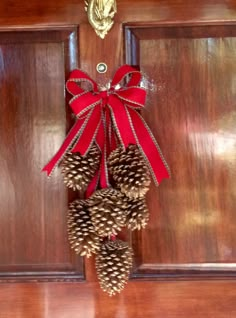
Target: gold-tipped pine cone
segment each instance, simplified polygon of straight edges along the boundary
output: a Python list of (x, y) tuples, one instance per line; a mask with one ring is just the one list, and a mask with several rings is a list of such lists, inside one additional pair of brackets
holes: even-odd
[(128, 243), (117, 239), (118, 240), (112, 241), (108, 241), (101, 245), (100, 253), (96, 257), (96, 268), (99, 281), (101, 289), (105, 292), (112, 296), (122, 291), (129, 278), (130, 272), (132, 265), (132, 260), (133, 252)]
[(109, 171), (113, 178), (117, 187), (128, 197), (133, 198), (144, 197), (148, 190), (151, 182), (149, 169), (137, 145), (129, 145), (124, 151), (121, 146), (120, 146), (111, 153), (108, 159), (108, 167)]
[(81, 256), (85, 256), (90, 257), (92, 253), (96, 254), (99, 249), (101, 244), (101, 240), (95, 231), (89, 213), (86, 200), (76, 200), (69, 204), (67, 225), (68, 227), (68, 236), (71, 247), (75, 252)]
[(99, 236), (105, 237), (106, 236), (116, 235), (118, 231), (120, 231), (124, 225), (125, 227), (128, 204), (128, 198), (123, 195), (120, 191), (112, 188), (105, 188), (107, 189), (97, 190), (88, 200), (89, 210), (91, 217), (92, 222), (95, 229)]
[(146, 227), (147, 224), (149, 220), (149, 213), (145, 198), (138, 198), (136, 199), (129, 199), (129, 206), (127, 210), (127, 217), (126, 222), (127, 228), (133, 231), (134, 230), (140, 230)]
[(100, 153), (97, 147), (93, 146), (89, 151), (87, 155), (83, 156), (79, 153), (67, 152), (63, 159), (61, 164), (62, 170), (61, 170), (64, 178), (64, 182), (67, 186), (67, 187), (71, 188), (75, 191), (76, 190), (85, 190), (95, 174), (99, 166), (100, 160)]

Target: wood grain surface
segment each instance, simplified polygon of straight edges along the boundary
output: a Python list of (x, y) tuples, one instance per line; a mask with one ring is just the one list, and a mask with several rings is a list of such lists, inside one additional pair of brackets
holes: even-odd
[[(88, 23), (83, 0), (50, 0), (14, 1), (2, 0), (0, 4), (0, 215), (0, 281), (0, 318), (144, 318), (172, 318), (187, 317), (232, 318), (236, 317), (235, 244), (235, 126), (235, 76), (236, 40), (235, 36), (236, 4), (235, 0), (166, 1), (118, 0), (118, 13), (115, 17), (115, 25), (104, 41), (100, 40)], [(148, 95), (147, 108), (143, 113), (160, 145), (172, 171), (172, 179), (162, 183), (159, 189), (152, 187), (148, 197), (148, 203), (151, 213), (151, 222), (146, 230), (137, 234), (123, 233), (124, 237), (130, 240), (135, 250), (135, 262), (132, 277), (123, 293), (111, 299), (101, 291), (97, 282), (93, 258), (85, 261), (73, 255), (69, 249), (66, 230), (66, 212), (68, 202), (77, 195), (66, 191), (58, 169), (49, 181), (40, 171), (43, 166), (57, 150), (73, 121), (68, 107), (64, 84), (70, 70), (79, 66), (102, 85), (109, 81), (117, 67), (125, 62), (129, 62), (145, 72), (154, 88)], [(96, 72), (96, 64), (104, 61), (108, 66), (108, 72), (102, 76)], [(64, 282), (49, 282), (49, 280), (59, 280)]]
[[(148, 267), (152, 274), (159, 273), (187, 275), (212, 274), (235, 274), (236, 243), (235, 190), (236, 145), (235, 141), (236, 125), (236, 88), (233, 83), (236, 70), (236, 29), (232, 27), (175, 27), (144, 29), (131, 29), (131, 33), (136, 37), (135, 51), (126, 50), (131, 56), (127, 58), (132, 64), (132, 58), (138, 63), (150, 83), (147, 105), (142, 114), (151, 128), (163, 151), (172, 172), (172, 180), (165, 181), (157, 188), (153, 187), (148, 195), (148, 202), (151, 213), (151, 218), (148, 230), (137, 234), (134, 240), (134, 248), (139, 251), (137, 262), (141, 270), (148, 275)], [(128, 42), (132, 36), (127, 35)]]
[(66, 213), (68, 201), (68, 196), (60, 175), (59, 171), (55, 172), (52, 178), (48, 179), (45, 174), (41, 173), (41, 169), (56, 151), (65, 137), (66, 125), (66, 117), (64, 93), (65, 72), (69, 71), (69, 53), (64, 45), (74, 33), (70, 31), (56, 32), (51, 32), (0, 34), (0, 43), (2, 43), (0, 51), (1, 66), (0, 79), (0, 106), (1, 110), (0, 123), (0, 172), (1, 176), (0, 189), (0, 220), (0, 235), (1, 239), (0, 258), (0, 278), (11, 279), (30, 279), (38, 277), (58, 279), (68, 275), (79, 277), (83, 274), (82, 260), (74, 257), (69, 248), (67, 240), (66, 223)]
[(67, 284), (52, 283), (5, 285), (1, 285), (0, 294), (0, 306), (1, 310), (0, 315), (1, 318), (55, 318), (83, 318), (87, 317), (100, 318), (108, 318), (112, 317), (117, 318), (150, 318), (155, 317), (172, 318), (187, 317), (198, 318), (202, 317), (213, 318), (234, 318), (236, 314), (235, 300), (236, 296), (236, 284), (233, 282), (181, 282), (161, 283), (147, 282), (143, 283), (137, 282), (129, 282), (125, 290), (117, 297), (110, 297), (103, 293), (95, 283)]
[[(135, 0), (137, 1), (117, 0), (118, 13), (115, 17), (116, 23), (145, 24), (153, 25), (157, 23), (165, 24), (187, 24), (192, 23), (196, 24), (215, 23), (231, 23), (235, 22), (235, 16), (236, 4), (234, 0), (200, 0), (196, 2), (181, 0), (170, 0), (166, 1), (160, 0), (155, 1), (151, 0)], [(38, 29), (61, 27), (76, 25), (87, 22), (87, 17), (84, 9), (85, 5), (83, 0), (62, 0), (58, 1), (54, 0), (41, 1), (37, 0), (31, 0), (30, 2), (18, 0), (11, 2), (5, 0), (0, 2), (0, 29), (25, 29), (40, 28)]]

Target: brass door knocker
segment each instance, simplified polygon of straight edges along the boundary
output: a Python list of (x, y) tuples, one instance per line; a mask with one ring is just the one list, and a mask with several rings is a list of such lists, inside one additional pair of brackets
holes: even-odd
[(89, 22), (94, 29), (97, 34), (100, 38), (104, 39), (105, 37), (112, 27), (114, 22), (113, 20), (114, 16), (117, 11), (116, 0), (85, 0), (85, 9), (88, 15), (88, 18)]

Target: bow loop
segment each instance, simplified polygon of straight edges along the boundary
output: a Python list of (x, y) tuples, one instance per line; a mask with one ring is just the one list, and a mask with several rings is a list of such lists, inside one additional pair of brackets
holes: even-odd
[(82, 93), (87, 90), (82, 89), (78, 84), (78, 83), (85, 82), (89, 83), (93, 92), (98, 92), (98, 86), (96, 82), (92, 79), (84, 72), (78, 69), (71, 71), (69, 79), (67, 81), (66, 86), (67, 90), (70, 94), (74, 96), (78, 95)]
[(146, 95), (146, 91), (143, 89), (139, 87), (132, 87), (125, 89), (121, 89), (115, 92), (114, 94), (117, 95), (122, 102), (127, 104), (132, 107), (137, 108), (143, 108), (145, 105)]
[[(124, 65), (120, 67), (115, 74), (111, 83), (111, 86), (114, 87), (118, 85), (118, 84), (122, 86), (129, 87), (133, 86), (137, 86), (139, 85), (142, 78), (142, 77), (141, 73), (131, 66), (129, 65)], [(121, 85), (123, 80), (125, 80), (126, 78), (127, 82), (126, 85)], [(129, 80), (128, 77), (128, 76), (130, 76)]]
[(70, 106), (77, 117), (78, 118), (82, 117), (83, 115), (93, 108), (98, 105), (102, 102), (101, 97), (100, 95), (95, 95), (90, 92), (83, 92), (83, 93), (74, 97), (70, 102)]

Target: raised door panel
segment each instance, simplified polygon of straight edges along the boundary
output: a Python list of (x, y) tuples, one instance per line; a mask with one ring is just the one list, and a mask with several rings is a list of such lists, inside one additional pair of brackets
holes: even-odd
[(147, 230), (132, 235), (132, 241), (136, 255), (136, 264), (133, 277), (152, 277), (159, 278), (215, 276), (236, 276), (236, 219), (235, 215), (236, 183), (235, 179), (236, 155), (236, 107), (235, 103), (236, 91), (235, 75), (236, 71), (236, 28), (231, 26), (213, 26), (203, 27), (188, 27), (126, 28), (126, 57), (128, 62), (139, 67), (148, 76), (149, 86), (147, 105), (142, 114), (151, 128), (163, 151), (172, 173), (171, 179), (163, 182), (159, 188), (152, 187), (147, 199), (150, 211), (150, 220)]
[(0, 237), (1, 241), (0, 258), (0, 278), (13, 280), (18, 279), (54, 279), (58, 280), (83, 278), (82, 260), (74, 256), (69, 247), (66, 230), (66, 213), (68, 201), (72, 195), (66, 191), (59, 172), (55, 171), (51, 179), (41, 172), (42, 168), (57, 150), (64, 139), (67, 128), (70, 124), (70, 114), (66, 115), (64, 81), (70, 70), (76, 66), (77, 55), (76, 46), (76, 29), (59, 31), (0, 33), (0, 137)]

